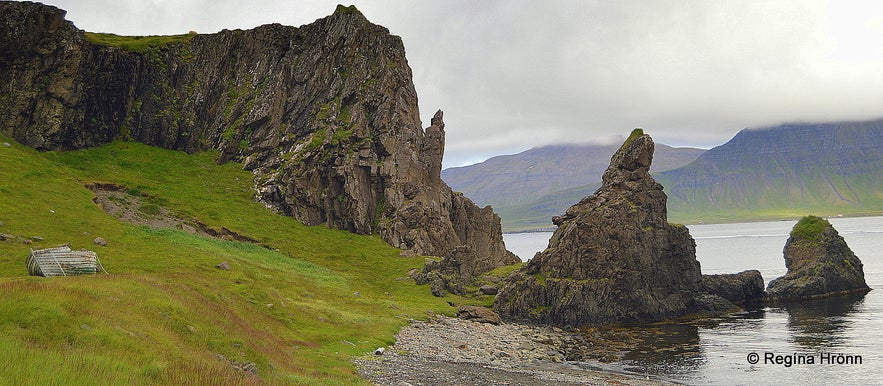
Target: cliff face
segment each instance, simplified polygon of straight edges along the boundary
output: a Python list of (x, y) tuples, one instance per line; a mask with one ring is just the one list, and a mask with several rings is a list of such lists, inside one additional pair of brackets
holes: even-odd
[(661, 187), (649, 174), (654, 148), (652, 138), (636, 131), (613, 156), (597, 192), (574, 205), (563, 216), (552, 219), (559, 226), (553, 235), (546, 250), (537, 254), (526, 266), (509, 277), (496, 298), (494, 307), (503, 317), (567, 325), (652, 321), (681, 316), (693, 310), (701, 279), (700, 265), (695, 256), (695, 244), (686, 227), (672, 225), (667, 222), (666, 197)]
[(426, 255), (445, 256), (466, 251), (468, 271), (518, 261), (503, 246), (499, 220), (490, 209), (479, 209), (469, 200), (455, 194), (439, 179), (444, 146), (444, 124), (439, 111), (425, 131), (421, 128), (416, 95), (400, 38), (369, 22), (356, 8), (339, 6), (333, 15), (298, 28), (272, 24), (245, 31), (223, 31), (215, 34), (182, 36), (162, 42), (131, 38), (128, 47), (101, 44), (102, 35), (88, 36), (64, 19), (65, 11), (35, 3), (0, 1), (0, 131), (22, 143), (41, 150), (83, 148), (122, 138), (189, 152), (211, 149), (220, 151), (219, 162), (237, 160), (254, 173), (258, 199), (270, 207), (310, 225), (326, 224), (330, 227), (365, 234), (376, 233), (395, 246)]

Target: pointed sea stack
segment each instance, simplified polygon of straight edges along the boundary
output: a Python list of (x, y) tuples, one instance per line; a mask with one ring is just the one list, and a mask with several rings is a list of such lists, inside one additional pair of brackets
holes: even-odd
[(537, 254), (527, 265), (508, 278), (495, 300), (495, 310), (504, 318), (570, 326), (609, 323), (654, 321), (686, 315), (693, 308), (701, 279), (700, 265), (695, 256), (695, 244), (686, 227), (667, 223), (666, 196), (662, 187), (649, 174), (654, 150), (653, 140), (637, 128), (613, 156), (610, 165), (604, 173), (602, 185), (593, 195), (585, 198), (567, 210), (565, 215), (552, 218), (558, 228), (552, 237), (546, 250)]
[(770, 299), (782, 301), (820, 297), (848, 293), (862, 293), (870, 291), (865, 281), (862, 263), (848, 246), (843, 238), (826, 219), (814, 216), (806, 216), (793, 227), (784, 249), (785, 264), (788, 271), (784, 276), (771, 281), (767, 289)]

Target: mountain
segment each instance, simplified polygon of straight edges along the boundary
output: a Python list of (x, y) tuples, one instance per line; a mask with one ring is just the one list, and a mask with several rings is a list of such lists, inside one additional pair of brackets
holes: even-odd
[(657, 180), (665, 186), (669, 199), (670, 217), (677, 221), (719, 221), (782, 217), (798, 217), (810, 213), (827, 216), (842, 214), (879, 214), (883, 209), (883, 120), (860, 122), (818, 123), (796, 123), (764, 128), (743, 130), (725, 144), (707, 151), (693, 162), (683, 167), (659, 173)]
[(454, 193), (440, 178), (444, 139), (443, 115), (439, 110), (426, 130), (421, 127), (416, 94), (401, 38), (368, 21), (355, 7), (338, 6), (332, 15), (300, 27), (271, 24), (252, 29), (163, 37), (129, 37), (83, 32), (64, 18), (64, 10), (31, 2), (0, 2), (0, 132), (38, 150), (72, 150), (123, 139), (186, 152), (219, 151), (218, 162), (236, 161), (252, 172), (257, 200), (278, 212), (292, 216), (307, 225), (321, 225), (362, 234), (377, 234), (392, 245), (418, 254), (457, 258), (453, 268), (466, 278), (518, 259), (503, 247), (499, 218), (488, 208), (479, 208), (461, 194)]
[[(517, 154), (494, 157), (481, 163), (464, 167), (449, 168), (442, 171), (442, 178), (455, 190), (460, 191), (480, 205), (491, 205), (501, 216), (504, 230), (512, 231), (552, 227), (550, 218), (563, 212), (575, 202), (592, 193), (600, 184), (602, 174), (609, 164), (611, 156), (619, 149), (617, 145), (590, 145), (557, 145), (534, 148)], [(658, 143), (654, 163), (654, 171), (667, 170), (685, 165), (697, 158), (705, 150), (690, 148), (675, 148)]]

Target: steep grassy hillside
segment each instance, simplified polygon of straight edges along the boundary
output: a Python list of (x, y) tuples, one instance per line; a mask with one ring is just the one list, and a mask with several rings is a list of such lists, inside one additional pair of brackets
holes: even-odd
[[(0, 357), (0, 384), (247, 384), (259, 381), (235, 367), (253, 363), (261, 380), (269, 383), (360, 384), (349, 358), (392, 343), (394, 332), (410, 318), (425, 318), (428, 312), (451, 312), (446, 301), (431, 296), (426, 286), (417, 286), (405, 275), (409, 269), (422, 266), (424, 258), (406, 258), (378, 238), (302, 225), (291, 218), (275, 215), (252, 199), (252, 176), (235, 163), (216, 165), (214, 153), (187, 154), (119, 141), (99, 148), (72, 152), (39, 153), (0, 136), (0, 233), (16, 236), (0, 243)], [(213, 228), (227, 228), (267, 246), (208, 238), (173, 229), (151, 229), (120, 222), (91, 201), (95, 195), (83, 185), (96, 182), (126, 185), (129, 194), (146, 200), (145, 209), (163, 206), (182, 218), (193, 218)], [(95, 250), (109, 275), (46, 278), (28, 277), (24, 261), (30, 249), (65, 244)], [(91, 243), (96, 236), (108, 240), (104, 248)], [(225, 260), (232, 267), (228, 272), (214, 267)]]
[(667, 188), (670, 218), (680, 222), (715, 221), (736, 221), (749, 219), (802, 217), (810, 212), (830, 216), (841, 214), (880, 214), (883, 207), (883, 121), (821, 124), (791, 124), (768, 128), (742, 131), (725, 144), (708, 151), (692, 163), (681, 168), (661, 173), (656, 179)]

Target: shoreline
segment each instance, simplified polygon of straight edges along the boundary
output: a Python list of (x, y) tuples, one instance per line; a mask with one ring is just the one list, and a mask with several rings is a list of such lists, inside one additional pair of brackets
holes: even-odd
[[(796, 215), (792, 217), (782, 216), (776, 216), (765, 218), (746, 219), (742, 220), (738, 219), (716, 220), (693, 222), (685, 222), (680, 224), (688, 226), (703, 225), (718, 225), (729, 224), (752, 223), (777, 222), (790, 221), (797, 221), (804, 216)], [(883, 213), (872, 212), (862, 213), (845, 213), (841, 215), (818, 216), (828, 220), (833, 219), (855, 218), (878, 217), (883, 216)], [(538, 233), (552, 233), (558, 228), (554, 227), (542, 228), (524, 230), (503, 231), (503, 235), (512, 235)]]
[(495, 325), (441, 316), (436, 316), (427, 321), (413, 321), (396, 333), (396, 343), (380, 355), (367, 354), (354, 360), (360, 375), (375, 384), (384, 385), (459, 385), (466, 384), (501, 385), (570, 385), (593, 384), (642, 385), (668, 385), (676, 383), (655, 377), (604, 370), (604, 364), (591, 358), (617, 359), (624, 348), (613, 341), (624, 337), (615, 335), (613, 340), (585, 338), (577, 332), (570, 332), (554, 327), (506, 323)]

